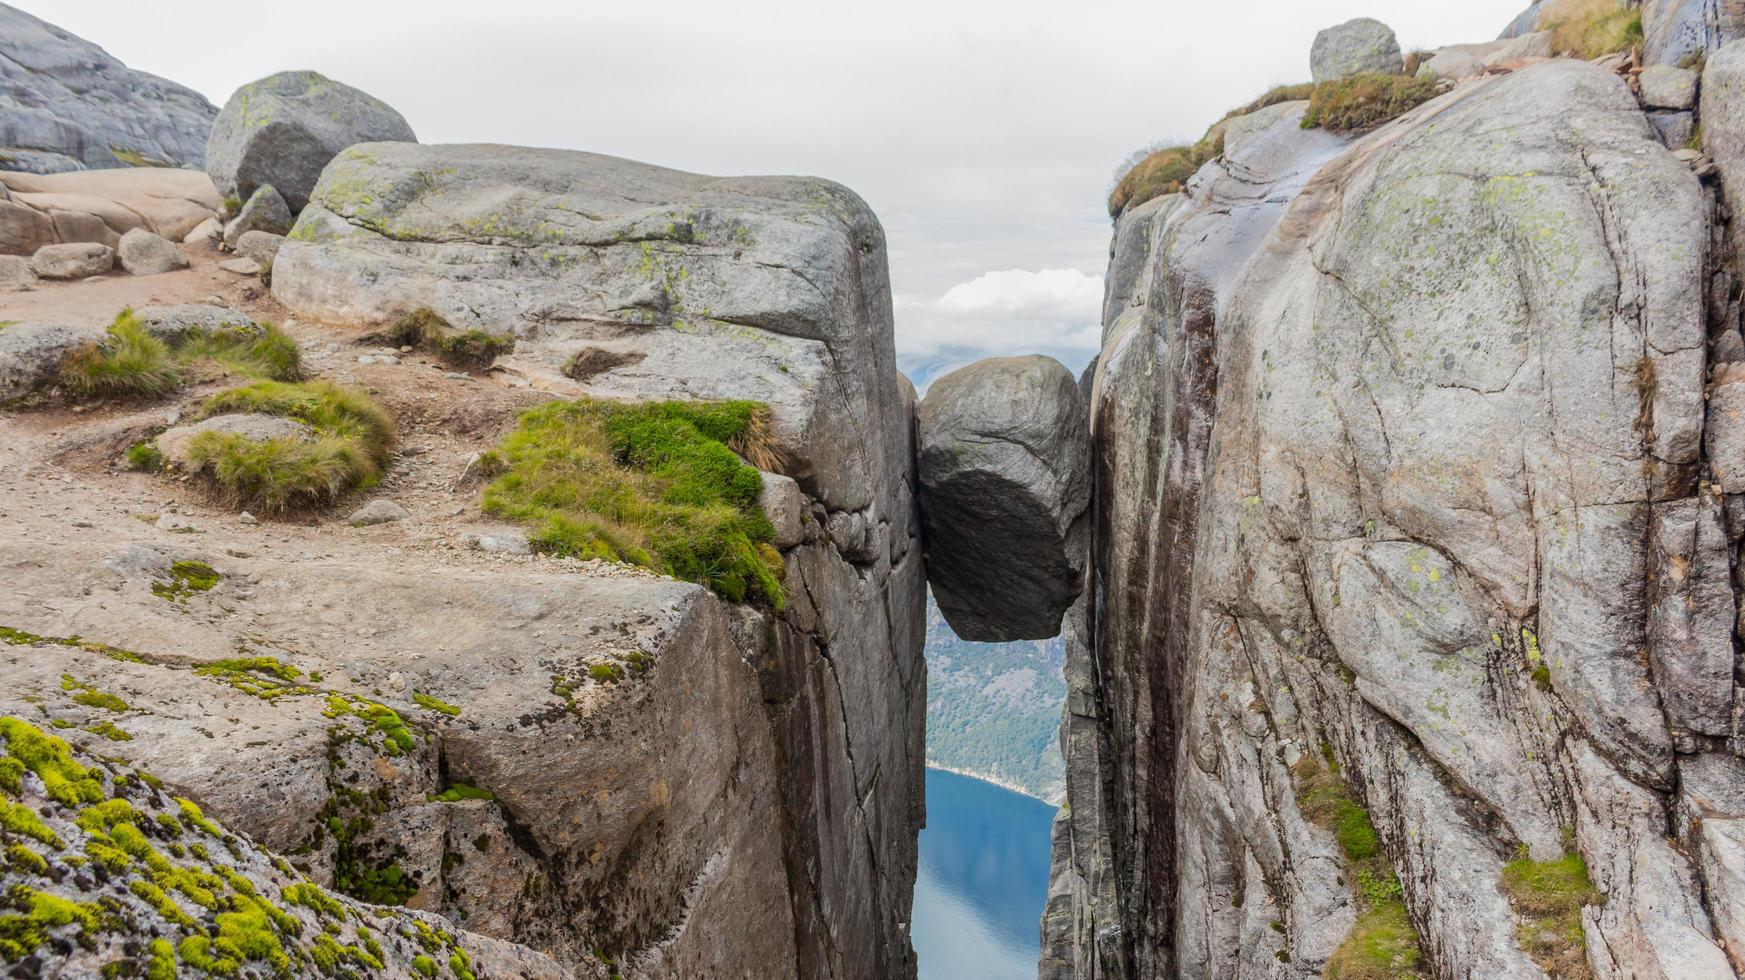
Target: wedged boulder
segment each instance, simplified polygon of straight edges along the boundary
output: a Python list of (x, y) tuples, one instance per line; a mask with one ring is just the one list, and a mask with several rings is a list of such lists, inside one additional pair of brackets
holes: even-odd
[(294, 212), (303, 209), (323, 169), (336, 154), (353, 144), (380, 141), (416, 142), (416, 136), (400, 114), (375, 97), (311, 71), (282, 72), (241, 86), (215, 118), (206, 150), (206, 169), (223, 195), (246, 198), (262, 185), (274, 185)]
[(189, 261), (176, 244), (142, 228), (136, 228), (123, 235), (116, 251), (116, 259), (124, 270), (133, 275), (154, 275), (189, 267)]
[(0, 201), (0, 253), (28, 255), (44, 244), (95, 242), (115, 247), (124, 233), (139, 227), (173, 241), (182, 239), (197, 226), (215, 216), (221, 202), (208, 177), (197, 171), (156, 168), (100, 170), (44, 175), (0, 171), (0, 182), (9, 192)]
[(203, 162), (207, 138), (216, 109), (199, 93), (147, 73), (132, 70), (97, 46), (11, 6), (0, 4), (0, 104), (0, 169), (46, 173), (80, 169), (148, 166), (197, 167)]
[(1684, 111), (1695, 108), (1697, 99), (1699, 76), (1693, 71), (1668, 65), (1651, 65), (1643, 70), (1637, 77), (1640, 98), (1645, 107), (1653, 109)]
[(115, 253), (109, 246), (98, 243), (70, 243), (41, 246), (30, 258), (31, 269), (40, 278), (61, 280), (80, 279), (110, 272), (114, 267)]
[(8, 402), (53, 383), (68, 354), (81, 347), (101, 341), (105, 335), (104, 329), (37, 322), (24, 322), (0, 326), (0, 403)]
[(940, 610), (960, 638), (985, 643), (1058, 636), (1063, 614), (1080, 592), (1085, 556), (1085, 513), (1090, 493), (1089, 421), (1082, 393), (1070, 371), (1050, 357), (1030, 356), (981, 360), (936, 380), (918, 407), (918, 480), (928, 579)]
[(291, 229), (294, 219), (286, 202), (273, 185), (267, 184), (259, 187), (251, 194), (231, 220), (224, 226), (223, 241), (225, 245), (234, 248), (243, 235), (256, 231), (282, 236)]
[(1380, 21), (1370, 18), (1357, 18), (1320, 31), (1315, 38), (1311, 53), (1311, 70), (1313, 80), (1318, 83), (1364, 72), (1398, 74), (1403, 70), (1404, 60), (1398, 41), (1392, 29)]

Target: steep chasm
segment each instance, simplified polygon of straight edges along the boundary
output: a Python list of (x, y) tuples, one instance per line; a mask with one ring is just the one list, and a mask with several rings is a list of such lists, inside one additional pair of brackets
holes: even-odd
[(1068, 805), (1058, 819), (1041, 977), (1735, 977), (1745, 966), (1739, 928), (1741, 731), (1734, 572), (1745, 522), (1731, 467), (1737, 415), (1716, 397), (1741, 356), (1736, 266), (1714, 164), (1666, 149), (1623, 77), (1590, 63), (1550, 59), (1492, 70), (1361, 136), (1301, 129), (1302, 104), (1274, 112), (1176, 193), (1126, 209), (1116, 224), (1091, 405), (1095, 484), (1084, 594), (1066, 616)]

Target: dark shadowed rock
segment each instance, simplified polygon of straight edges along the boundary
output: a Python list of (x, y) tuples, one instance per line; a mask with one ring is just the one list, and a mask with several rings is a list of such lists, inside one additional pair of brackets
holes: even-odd
[(150, 165), (199, 166), (203, 161), (208, 134), (216, 109), (198, 93), (155, 76), (131, 70), (97, 46), (15, 8), (0, 3), (0, 169), (47, 173), (83, 169)]
[(1072, 374), (1052, 357), (1033, 356), (981, 360), (935, 381), (918, 409), (920, 451), (918, 467), (928, 578), (942, 613), (962, 639), (991, 642), (1051, 638), (1059, 633), (1063, 613), (1079, 593), (1084, 557), (1084, 514), (1089, 498), (1089, 431), (1084, 399)]
[(254, 190), (235, 216), (224, 228), (223, 239), (225, 245), (235, 248), (243, 235), (253, 231), (260, 231), (275, 235), (283, 235), (290, 230), (293, 220), (290, 209), (282, 195), (270, 184), (264, 184)]
[(416, 142), (416, 136), (400, 114), (373, 96), (308, 70), (275, 74), (243, 86), (227, 102), (214, 122), (206, 153), (206, 169), (222, 194), (245, 198), (263, 184), (273, 184), (293, 210), (302, 209), (328, 161), (347, 147), (360, 142), (385, 141)]

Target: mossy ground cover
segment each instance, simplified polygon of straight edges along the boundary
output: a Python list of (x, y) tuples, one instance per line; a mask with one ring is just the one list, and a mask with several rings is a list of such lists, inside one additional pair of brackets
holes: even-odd
[(263, 324), (259, 332), (235, 328), (190, 331), (172, 344), (153, 335), (130, 309), (122, 311), (108, 327), (106, 339), (73, 352), (61, 366), (59, 387), (79, 397), (158, 398), (176, 388), (190, 371), (208, 365), (224, 373), (251, 378), (294, 380), (301, 375), (300, 355), (294, 340), (271, 324)]
[(387, 465), (395, 439), (394, 425), (386, 410), (362, 391), (323, 381), (293, 383), (263, 381), (211, 395), (199, 410), (202, 418), (229, 413), (259, 413), (294, 419), (312, 427), (312, 439), (285, 437), (254, 441), (238, 433), (203, 432), (188, 445), (189, 467), (209, 478), (221, 495), (233, 504), (273, 513), (322, 506), (357, 488), (373, 485)]
[(292, 976), (360, 977), (423, 971), (414, 962), (444, 963), (454, 978), (473, 975), (472, 959), (449, 932), (388, 909), (369, 910), (344, 902), (205, 816), (194, 802), (167, 794), (157, 779), (104, 762), (75, 757), (69, 745), (16, 717), (0, 717), (0, 787), (0, 816), (10, 839), (0, 861), (0, 960), (18, 964), (39, 956), (38, 968), (51, 973), (82, 955), (103, 964), (103, 977)]
[(513, 351), (515, 345), (513, 336), (495, 334), (476, 328), (464, 330), (456, 329), (442, 317), (428, 308), (421, 308), (399, 318), (383, 333), (369, 338), (397, 346), (409, 346), (427, 349), (441, 360), (453, 366), (474, 369), (488, 368), (497, 358)]
[(491, 465), (501, 474), (484, 490), (484, 511), (531, 526), (533, 547), (548, 554), (618, 561), (652, 568), (680, 579), (701, 583), (731, 601), (756, 601), (778, 608), (784, 603), (782, 560), (771, 544), (775, 531), (757, 503), (762, 488), (760, 473), (741, 459), (768, 457), (767, 408), (755, 402), (663, 402), (630, 405), (586, 400), (548, 403), (523, 414), (518, 427), (495, 452)]
[(1524, 857), (1505, 865), (1500, 884), (1519, 920), (1516, 934), (1522, 948), (1555, 980), (1585, 980), (1590, 976), (1585, 955), (1585, 932), (1580, 915), (1584, 907), (1604, 901), (1602, 895), (1592, 886), (1584, 860), (1575, 852), (1551, 861), (1536, 862)]
[(1358, 898), (1359, 915), (1347, 937), (1328, 962), (1324, 976), (1338, 980), (1415, 980), (1427, 976), (1419, 970), (1423, 958), (1418, 936), (1403, 901), (1399, 879), (1381, 848), (1380, 841), (1367, 812), (1348, 789), (1329, 748), (1324, 746), (1321, 756), (1306, 755), (1292, 770), (1300, 810), (1306, 819), (1335, 835), (1346, 860), (1347, 876)]

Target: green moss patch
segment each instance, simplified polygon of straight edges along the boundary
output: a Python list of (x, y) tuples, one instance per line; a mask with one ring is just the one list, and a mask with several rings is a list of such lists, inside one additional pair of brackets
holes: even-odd
[(432, 802), (458, 802), (464, 800), (475, 800), (494, 801), (496, 798), (494, 794), (487, 790), (463, 783), (455, 783), (441, 793), (430, 797)]
[(202, 432), (188, 443), (190, 468), (208, 477), (224, 497), (237, 505), (273, 512), (323, 505), (356, 488), (372, 485), (386, 466), (395, 439), (393, 422), (385, 410), (364, 392), (323, 381), (299, 383), (265, 381), (215, 394), (201, 407), (202, 418), (227, 413), (256, 413), (280, 416), (303, 422), (315, 430), (313, 439), (281, 438), (253, 441), (238, 433)]
[(1522, 948), (1552, 977), (1564, 980), (1589, 977), (1585, 953), (1585, 932), (1580, 914), (1587, 905), (1603, 902), (1603, 896), (1593, 887), (1580, 854), (1571, 853), (1553, 861), (1537, 862), (1524, 858), (1505, 864), (1500, 884), (1518, 918), (1516, 936)]
[(741, 459), (769, 455), (767, 408), (755, 402), (621, 404), (584, 400), (548, 403), (523, 414), (518, 427), (496, 451), (503, 473), (484, 490), (484, 511), (533, 526), (532, 545), (543, 553), (618, 561), (652, 568), (681, 579), (701, 583), (731, 601), (757, 601), (779, 609), (784, 601), (782, 560), (771, 544), (775, 531), (758, 504), (762, 484), (759, 472)]
[(216, 586), (223, 576), (205, 562), (189, 560), (173, 562), (167, 573), (167, 580), (152, 583), (153, 594), (170, 601), (180, 602), (197, 593), (208, 591)]
[(62, 674), (61, 685), (63, 691), (72, 692), (72, 700), (77, 704), (120, 713), (128, 710), (128, 704), (118, 696), (98, 690), (92, 685), (79, 681), (69, 674)]
[(1430, 100), (1437, 92), (1435, 79), (1376, 73), (1361, 73), (1317, 85), (1301, 124), (1303, 128), (1322, 128), (1337, 132), (1358, 132), (1372, 129)]
[(461, 709), (457, 706), (450, 704), (432, 696), (414, 691), (411, 696), (414, 703), (425, 709), (453, 717), (461, 715)]
[(1416, 980), (1427, 975), (1418, 970), (1423, 960), (1420, 938), (1410, 920), (1397, 874), (1387, 859), (1367, 810), (1359, 803), (1344, 782), (1330, 746), (1323, 746), (1320, 757), (1305, 755), (1292, 770), (1299, 808), (1306, 819), (1332, 834), (1339, 843), (1358, 902), (1359, 915), (1345, 939), (1328, 962), (1325, 977), (1341, 980)]
[(513, 336), (492, 333), (479, 329), (457, 330), (438, 314), (427, 308), (421, 308), (399, 318), (388, 330), (369, 339), (399, 346), (419, 347), (429, 350), (442, 361), (453, 366), (475, 369), (488, 368), (497, 358), (513, 352), (515, 343)]

